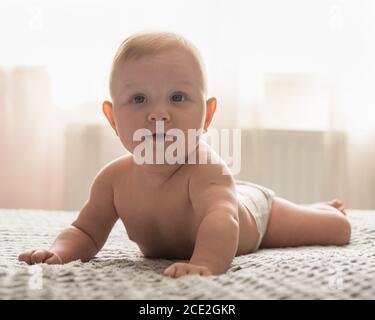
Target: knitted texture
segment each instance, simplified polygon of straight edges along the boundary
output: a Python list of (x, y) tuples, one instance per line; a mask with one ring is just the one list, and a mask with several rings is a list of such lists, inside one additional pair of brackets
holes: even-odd
[(1, 209), (0, 214), (0, 299), (375, 299), (375, 212), (355, 210), (348, 210), (348, 216), (352, 224), (352, 237), (350, 245), (342, 247), (330, 246), (321, 246), (275, 249), (263, 249), (251, 254), (236, 257), (226, 275), (202, 277), (192, 275), (174, 279), (163, 276), (164, 269), (174, 261), (164, 259), (147, 259), (142, 257), (136, 244), (128, 239), (124, 226), (119, 222), (115, 225), (105, 246), (98, 254), (96, 258), (86, 263), (76, 261), (63, 265), (49, 265), (45, 264), (30, 266), (16, 260), (18, 253), (27, 250), (49, 248), (56, 235), (71, 223), (78, 213), (76, 212), (23, 210)]

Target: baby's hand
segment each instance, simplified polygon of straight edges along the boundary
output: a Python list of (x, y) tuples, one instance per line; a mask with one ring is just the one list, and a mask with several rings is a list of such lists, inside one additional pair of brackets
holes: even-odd
[(47, 250), (33, 250), (31, 251), (30, 251), (19, 254), (18, 259), (19, 261), (23, 261), (29, 264), (45, 263), (50, 264), (62, 264), (63, 262), (61, 258), (57, 255), (54, 253)]
[(181, 262), (177, 262), (165, 269), (164, 274), (164, 275), (169, 277), (176, 278), (186, 275), (201, 275), (205, 276), (212, 275), (212, 273), (208, 268), (204, 266), (200, 266), (192, 264)]

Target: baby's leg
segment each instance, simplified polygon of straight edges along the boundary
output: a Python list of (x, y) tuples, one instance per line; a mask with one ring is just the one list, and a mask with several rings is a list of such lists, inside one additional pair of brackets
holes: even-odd
[(350, 239), (351, 229), (349, 221), (344, 214), (334, 207), (322, 204), (312, 205), (299, 205), (279, 197), (275, 197), (273, 203), (267, 230), (260, 246), (262, 248), (303, 246), (310, 245), (344, 245), (348, 243)]

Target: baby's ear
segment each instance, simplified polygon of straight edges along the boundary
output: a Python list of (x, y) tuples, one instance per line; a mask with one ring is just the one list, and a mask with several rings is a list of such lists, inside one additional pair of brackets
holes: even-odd
[(117, 137), (118, 135), (115, 122), (114, 120), (113, 109), (113, 105), (109, 100), (108, 102), (107, 100), (103, 102), (102, 107), (103, 112), (105, 115), (112, 128), (115, 130)]
[(207, 130), (213, 118), (214, 114), (216, 110), (217, 104), (217, 100), (215, 97), (211, 97), (213, 98), (208, 99), (206, 103), (206, 116), (204, 128), (205, 129)]

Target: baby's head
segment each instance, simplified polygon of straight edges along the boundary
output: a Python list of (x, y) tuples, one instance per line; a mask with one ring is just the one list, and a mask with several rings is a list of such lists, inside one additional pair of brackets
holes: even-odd
[(165, 132), (171, 129), (180, 129), (187, 137), (188, 129), (203, 130), (207, 129), (211, 121), (216, 108), (216, 98), (206, 100), (207, 92), (205, 69), (199, 52), (190, 42), (177, 34), (164, 32), (137, 33), (129, 37), (121, 44), (114, 58), (110, 75), (110, 93), (112, 102), (106, 100), (103, 104), (103, 110), (110, 124), (127, 150), (132, 153), (134, 149), (140, 142), (133, 141), (133, 133), (140, 128), (149, 129), (152, 133), (156, 133), (156, 121), (163, 121)]

